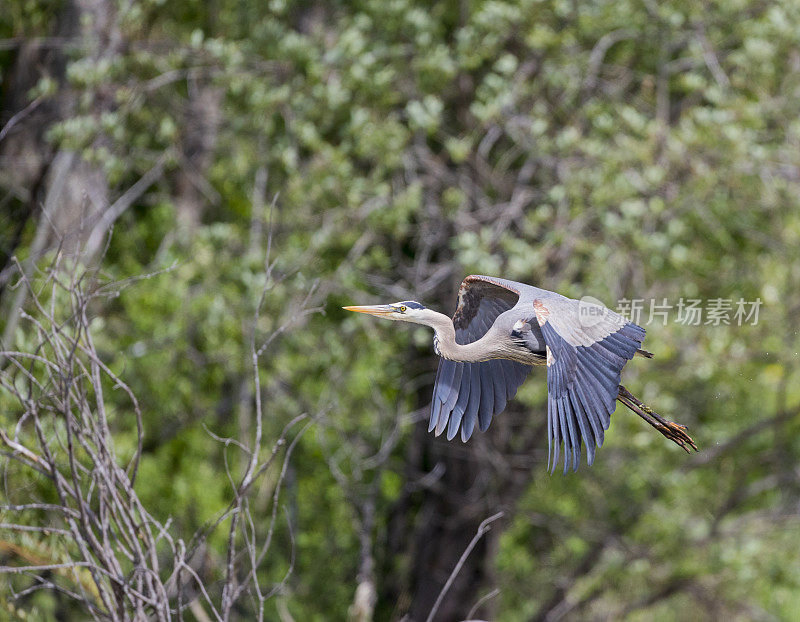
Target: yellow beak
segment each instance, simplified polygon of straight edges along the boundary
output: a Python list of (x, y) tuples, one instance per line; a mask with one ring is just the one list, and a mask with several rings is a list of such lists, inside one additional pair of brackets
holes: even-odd
[(396, 313), (395, 309), (390, 305), (372, 305), (370, 306), (346, 306), (341, 308), (346, 310), (360, 313), (364, 313), (380, 317), (385, 317)]

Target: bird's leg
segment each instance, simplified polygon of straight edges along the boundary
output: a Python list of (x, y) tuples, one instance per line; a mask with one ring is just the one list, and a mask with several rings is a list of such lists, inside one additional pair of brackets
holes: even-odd
[(674, 422), (663, 418), (639, 400), (623, 386), (620, 385), (617, 399), (642, 418), (667, 438), (671, 440), (680, 446), (688, 453), (690, 453), (690, 447), (697, 451), (698, 449), (692, 438), (686, 432), (686, 426)]

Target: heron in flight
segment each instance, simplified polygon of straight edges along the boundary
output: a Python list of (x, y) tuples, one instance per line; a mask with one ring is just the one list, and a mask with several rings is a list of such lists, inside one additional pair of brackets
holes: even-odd
[(663, 418), (640, 401), (620, 383), (621, 370), (636, 355), (652, 358), (652, 354), (640, 348), (645, 335), (644, 329), (601, 305), (571, 299), (556, 293), (514, 281), (494, 277), (471, 275), (460, 285), (457, 309), (452, 319), (415, 301), (406, 301), (383, 305), (342, 307), (349, 310), (388, 319), (425, 325), (434, 329), (434, 348), (440, 360), (434, 386), (429, 429), (438, 436), (446, 431), (449, 441), (460, 431), (462, 441), (467, 442), (477, 425), (482, 432), (489, 427), (492, 417), (501, 413), (534, 366), (545, 365), (547, 369), (548, 406), (547, 411), (548, 469), (555, 470), (563, 444), (565, 472), (578, 469), (583, 441), (589, 466), (594, 460), (596, 447), (600, 447), (618, 400), (665, 436), (686, 450), (697, 447), (682, 425)]

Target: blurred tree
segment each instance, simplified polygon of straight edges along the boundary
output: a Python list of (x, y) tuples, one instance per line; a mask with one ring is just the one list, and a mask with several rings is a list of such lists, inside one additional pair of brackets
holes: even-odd
[[(127, 278), (175, 264), (174, 270), (127, 288), (100, 315), (103, 356), (140, 399), (147, 434), (137, 493), (156, 516), (193, 530), (221, 507), (228, 491), (223, 449), (203, 428), (228, 437), (248, 430), (253, 398), (244, 348), (264, 269), (260, 249), (269, 245), (275, 281), (257, 328), (281, 335), (267, 345), (260, 372), (273, 438), (296, 413), (313, 414), (315, 425), (298, 446), (285, 480), (289, 529), (281, 524), (266, 582), (280, 581), (295, 550), (292, 574), (273, 601), (273, 618), (322, 619), (353, 617), (423, 620), (481, 521), (501, 509), (506, 515), (473, 549), (438, 609), (437, 620), (463, 619), (485, 595), (474, 615), (508, 620), (577, 618), (680, 619), (699, 609), (707, 617), (791, 619), (800, 612), (800, 583), (791, 536), (798, 525), (798, 298), (800, 230), (799, 11), (793, 3), (583, 2), (497, 1), (217, 2), (62, 3), (62, 15), (85, 13), (67, 32), (49, 2), (12, 3), (0, 16), (0, 158), (0, 280), (5, 347), (34, 344), (15, 320), (15, 255), (43, 266), (62, 235), (36, 242), (49, 207), (67, 210), (75, 195), (51, 189), (58, 153), (75, 154), (64, 180), (78, 188), (101, 187), (102, 232), (117, 224), (100, 267), (112, 277)], [(343, 316), (341, 304), (415, 297), (444, 312), (454, 308), (457, 284), (469, 272), (500, 274), (578, 297), (591, 293), (613, 307), (620, 298), (645, 300), (644, 323), (654, 303), (672, 305), (666, 324), (657, 315), (646, 327), (654, 361), (630, 364), (625, 380), (662, 411), (688, 423), (704, 452), (688, 461), (627, 416), (616, 417), (595, 465), (568, 478), (544, 474), (544, 382), (536, 373), (507, 412), (467, 445), (435, 439), (423, 430), (436, 362), (425, 330), (392, 330)], [(679, 299), (731, 299), (728, 325), (676, 323)], [(732, 313), (738, 299), (764, 301), (757, 325), (739, 324)], [(47, 613), (68, 605), (41, 595), (14, 605)], [(210, 541), (208, 572), (224, 567), (224, 542)], [(267, 484), (253, 496), (253, 512), (267, 512), (273, 490)], [(4, 428), (11, 429), (15, 411), (0, 399)], [(18, 495), (24, 483), (7, 481), (5, 495)], [(132, 431), (121, 424), (113, 434), (130, 442)], [(325, 312), (291, 318), (301, 307)]]

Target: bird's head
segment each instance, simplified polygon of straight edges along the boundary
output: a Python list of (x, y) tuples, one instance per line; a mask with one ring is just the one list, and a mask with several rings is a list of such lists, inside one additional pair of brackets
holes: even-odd
[(364, 313), (391, 320), (411, 322), (421, 324), (426, 324), (433, 312), (418, 302), (414, 301), (403, 301), (384, 305), (356, 306), (346, 306), (342, 309), (362, 313)]

